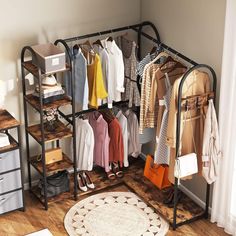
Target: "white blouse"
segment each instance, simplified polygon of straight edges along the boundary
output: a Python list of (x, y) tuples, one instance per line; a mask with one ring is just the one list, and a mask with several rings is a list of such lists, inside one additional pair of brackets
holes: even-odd
[(219, 167), (219, 158), (221, 157), (220, 144), (219, 137), (218, 124), (215, 110), (212, 98), (209, 102), (208, 108), (205, 120), (204, 128), (203, 141), (202, 157), (203, 167), (202, 174), (203, 176), (209, 184), (213, 183), (216, 179), (218, 175)]

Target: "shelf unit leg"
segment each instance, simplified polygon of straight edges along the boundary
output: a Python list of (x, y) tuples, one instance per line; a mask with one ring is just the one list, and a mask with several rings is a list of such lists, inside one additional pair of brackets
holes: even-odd
[(209, 184), (207, 184), (206, 193), (206, 198), (205, 213), (205, 218), (208, 219), (208, 215), (209, 215), (208, 211), (209, 209), (209, 205), (210, 193), (211, 185)]
[(177, 219), (177, 213), (178, 197), (178, 180), (179, 179), (175, 178), (174, 193), (174, 202), (173, 217), (173, 223), (172, 227), (173, 225), (173, 230), (176, 230), (177, 226), (176, 217)]
[(23, 206), (22, 210), (25, 211), (25, 204), (24, 189), (24, 176), (23, 165), (22, 154), (22, 150), (21, 137), (20, 126), (18, 126), (17, 129), (18, 142), (19, 148), (20, 164), (21, 168), (20, 166), (21, 170), (21, 178), (22, 192), (22, 196)]

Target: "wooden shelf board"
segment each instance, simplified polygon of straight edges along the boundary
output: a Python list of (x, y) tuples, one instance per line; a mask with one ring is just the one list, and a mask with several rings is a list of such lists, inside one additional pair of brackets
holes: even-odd
[[(37, 66), (34, 65), (31, 60), (29, 61), (27, 61), (23, 63), (23, 67), (31, 73), (36, 77), (38, 77), (38, 70)], [(54, 73), (61, 72), (70, 70), (70, 68), (68, 64), (66, 64), (66, 68), (61, 70), (58, 70), (57, 72)], [(42, 75), (44, 75), (55, 74), (53, 73), (44, 73), (42, 70)]]
[[(46, 165), (46, 175), (49, 176), (63, 170), (67, 169), (72, 166), (73, 163), (72, 162), (66, 155), (66, 154), (63, 153), (63, 160), (61, 161), (56, 162), (48, 165)], [(42, 174), (43, 172), (43, 168), (42, 161), (37, 161), (37, 156), (35, 156), (31, 158), (31, 163), (37, 171)]]
[[(109, 191), (109, 187), (112, 191), (112, 189), (119, 185), (123, 184), (131, 191), (135, 193), (157, 212), (163, 216), (167, 220), (171, 223), (173, 222), (173, 208), (170, 208), (162, 203), (169, 189), (160, 190), (144, 177), (143, 176), (144, 161), (140, 159), (131, 163), (129, 168), (124, 168), (124, 177), (120, 179), (119, 177), (114, 180), (107, 179), (106, 175), (103, 169), (99, 167), (95, 167), (93, 171), (89, 173), (92, 181), (95, 185), (95, 189), (84, 192), (78, 189), (78, 200), (82, 196), (90, 195), (95, 194), (100, 191)], [(203, 214), (205, 210), (196, 204), (196, 203), (183, 193), (183, 196), (177, 208), (177, 223), (180, 223)], [(57, 196), (49, 199), (49, 203), (60, 201), (67, 198), (73, 199), (73, 176), (71, 176), (70, 187), (70, 192), (64, 193)], [(43, 199), (39, 192), (37, 196), (42, 201)]]
[[(45, 143), (46, 143), (58, 140), (64, 138), (71, 137), (72, 135), (72, 131), (60, 121), (56, 121), (57, 127), (54, 132), (47, 131), (45, 128), (44, 131)], [(27, 130), (32, 137), (39, 143), (41, 144), (42, 143), (41, 126), (40, 124), (36, 124), (38, 125), (34, 125), (27, 128)]]
[[(73, 196), (71, 192), (66, 192), (62, 193), (54, 197), (48, 198), (48, 204), (54, 203), (55, 202), (62, 201), (66, 199), (73, 199)], [(37, 185), (31, 189), (31, 190), (36, 197), (42, 202), (44, 202), (44, 197), (41, 195), (40, 190)]]
[(16, 149), (20, 147), (19, 146), (17, 142), (9, 135), (8, 135), (10, 143), (10, 145), (6, 146), (0, 148), (0, 154), (3, 153), (11, 151)]
[(7, 110), (1, 110), (0, 108), (0, 131), (3, 130), (14, 128), (20, 125), (20, 122), (15, 119)]
[[(43, 106), (43, 110), (51, 109), (53, 108), (57, 108), (61, 106), (65, 106), (66, 105), (71, 104), (71, 100), (68, 96), (64, 96), (63, 98), (48, 104), (44, 104)], [(40, 111), (40, 104), (39, 99), (34, 96), (31, 94), (25, 96), (26, 101), (34, 108), (38, 111)]]

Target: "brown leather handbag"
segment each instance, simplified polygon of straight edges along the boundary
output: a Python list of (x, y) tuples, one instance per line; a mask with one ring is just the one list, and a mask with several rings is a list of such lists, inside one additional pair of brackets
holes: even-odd
[(169, 168), (168, 165), (163, 165), (155, 164), (151, 155), (147, 155), (146, 160), (144, 172), (144, 176), (147, 178), (155, 185), (161, 190), (170, 186), (171, 186), (171, 183), (168, 178), (168, 172)]

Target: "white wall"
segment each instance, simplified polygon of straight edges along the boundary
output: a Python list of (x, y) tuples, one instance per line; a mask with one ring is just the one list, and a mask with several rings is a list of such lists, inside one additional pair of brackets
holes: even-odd
[[(95, 32), (103, 30), (140, 22), (140, 0), (118, 0), (92, 0), (41, 0), (16, 0), (8, 1), (0, 0), (0, 81), (0, 105), (14, 113), (16, 118), (20, 120), (22, 124), (22, 136), (24, 142), (23, 127), (24, 119), (23, 114), (20, 67), (20, 53), (23, 46), (28, 45), (32, 45), (49, 41), (53, 42), (58, 38), (70, 37), (76, 35)], [(25, 145), (23, 141), (24, 150)]]
[[(226, 0), (177, 0), (141, 0), (141, 10), (142, 20), (148, 20), (153, 22), (157, 27), (161, 37), (161, 41), (199, 63), (204, 63), (213, 67), (217, 73), (218, 81), (218, 93), (217, 97), (219, 97), (219, 93), (221, 70), (222, 53), (223, 45), (224, 23)], [(203, 181), (198, 179), (184, 184), (188, 187), (188, 188), (202, 199), (205, 197), (203, 185)]]

